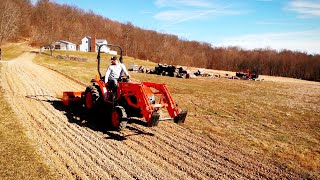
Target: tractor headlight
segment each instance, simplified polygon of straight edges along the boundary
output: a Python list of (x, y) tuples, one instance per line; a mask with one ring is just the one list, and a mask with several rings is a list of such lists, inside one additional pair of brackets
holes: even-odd
[(149, 96), (148, 97), (150, 104), (155, 104), (155, 96), (153, 95)]

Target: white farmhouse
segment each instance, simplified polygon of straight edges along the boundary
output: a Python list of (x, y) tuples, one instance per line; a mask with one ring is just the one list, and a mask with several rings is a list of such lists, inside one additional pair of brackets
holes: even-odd
[[(98, 47), (102, 44), (108, 44), (107, 40), (103, 39), (98, 39), (92, 38), (89, 36), (87, 36), (82, 39), (82, 42), (80, 46), (80, 51), (87, 52), (98, 52)], [(114, 55), (117, 55), (117, 51), (114, 51), (110, 50), (110, 48), (106, 46), (102, 46), (100, 50), (102, 52)]]
[(89, 36), (87, 36), (83, 38), (81, 42), (80, 49), (80, 51), (85, 52), (91, 52), (91, 37)]
[(60, 40), (54, 43), (54, 45), (56, 50), (63, 50), (72, 51), (76, 51), (76, 44), (74, 44), (74, 43), (62, 40)]
[[(108, 44), (108, 42), (104, 39), (96, 39), (96, 53), (98, 51), (98, 47), (103, 44)], [(110, 50), (110, 48), (106, 46), (102, 46), (100, 50), (100, 52), (108, 53)]]

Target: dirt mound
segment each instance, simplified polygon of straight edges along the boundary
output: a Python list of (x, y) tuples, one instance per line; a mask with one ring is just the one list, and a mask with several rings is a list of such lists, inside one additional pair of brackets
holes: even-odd
[(1, 84), (4, 88), (8, 100), (28, 131), (28, 135), (37, 145), (47, 164), (55, 170), (58, 175), (63, 178), (100, 179), (112, 178), (127, 179), (242, 179), (276, 179), (280, 177), (291, 178), (299, 178), (299, 176), (281, 169), (262, 160), (256, 159), (224, 146), (208, 138), (198, 136), (182, 126), (177, 125), (171, 122), (160, 122), (159, 127), (147, 128), (139, 122), (130, 123), (127, 129), (121, 132), (108, 131), (98, 122), (93, 123), (86, 114), (78, 114), (63, 106), (61, 102), (57, 97), (61, 97), (62, 91), (81, 91), (86, 88), (55, 72), (33, 63), (34, 54), (26, 53), (16, 60), (2, 63), (1, 78)]

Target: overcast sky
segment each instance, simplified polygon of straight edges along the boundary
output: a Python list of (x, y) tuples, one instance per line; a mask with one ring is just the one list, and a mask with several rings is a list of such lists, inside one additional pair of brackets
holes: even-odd
[(136, 26), (147, 29), (151, 29), (160, 32), (174, 34), (178, 35), (181, 39), (202, 41), (210, 43), (214, 46), (238, 46), (246, 49), (263, 48), (269, 48), (279, 50), (283, 49), (298, 50), (312, 54), (316, 53), (320, 54), (320, 0), (54, 0), (56, 3), (74, 5), (85, 10), (91, 10), (97, 14), (101, 15), (110, 19), (124, 23), (131, 22)]

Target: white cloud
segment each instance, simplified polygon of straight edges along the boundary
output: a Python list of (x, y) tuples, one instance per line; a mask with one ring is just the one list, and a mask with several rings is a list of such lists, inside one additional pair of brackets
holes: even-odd
[(297, 17), (302, 18), (319, 17), (320, 15), (320, 0), (309, 1), (299, 0), (294, 0), (289, 3), (288, 11), (289, 10), (294, 11), (298, 13), (300, 15)]
[(244, 13), (245, 12), (231, 10), (217, 9), (207, 9), (205, 10), (191, 10), (193, 11), (187, 10), (176, 10), (164, 11), (160, 12), (155, 15), (154, 16), (155, 19), (163, 21), (169, 21), (174, 22), (171, 24), (175, 24), (193, 19), (198, 19), (201, 17), (205, 17), (209, 15), (209, 14), (220, 15), (236, 15)]
[(285, 26), (292, 25), (290, 26), (294, 25), (297, 26), (301, 26), (305, 27), (307, 25), (304, 23), (298, 22), (294, 22), (286, 20), (282, 20), (276, 19), (278, 20), (267, 20), (265, 21), (261, 20), (263, 21), (259, 20), (261, 21), (256, 21), (255, 24), (260, 25), (270, 25)]
[(238, 46), (245, 49), (267, 48), (269, 47), (277, 50), (286, 49), (302, 51), (305, 51), (311, 54), (316, 54), (314, 53), (320, 54), (320, 38), (318, 35), (320, 34), (320, 30), (312, 30), (308, 31), (293, 32), (281, 33), (273, 33), (257, 34), (245, 35), (238, 37), (234, 37), (223, 39), (221, 43), (216, 46)]
[(156, 20), (165, 21), (170, 23), (164, 26), (177, 24), (182, 22), (189, 21), (202, 18), (206, 18), (210, 16), (225, 15), (236, 15), (245, 13), (247, 12), (237, 10), (233, 10), (229, 7), (233, 6), (230, 4), (226, 5), (225, 3), (219, 3), (215, 0), (208, 1), (210, 0), (156, 0), (156, 5), (161, 9), (166, 6), (166, 9), (170, 8), (170, 10), (165, 10), (159, 12), (153, 16)]
[(139, 13), (144, 14), (152, 14), (154, 12), (150, 11), (142, 11)]
[(181, 22), (186, 21), (192, 19), (198, 18), (198, 17), (206, 15), (212, 13), (217, 12), (217, 10), (205, 10), (207, 11), (201, 10), (190, 11), (184, 10), (173, 10), (171, 11), (164, 11), (159, 13), (154, 16), (155, 19), (163, 21), (174, 21), (177, 23), (181, 21)]
[(173, 21), (187, 17), (192, 15), (192, 12), (188, 11), (179, 10), (176, 10), (172, 11), (163, 11), (155, 15), (154, 18), (158, 20), (165, 21)]
[(274, 21), (275, 22), (270, 21), (260, 21), (256, 22), (256, 24), (261, 25), (288, 25), (293, 23), (278, 22), (276, 22)]
[(178, 7), (182, 6), (199, 7), (212, 7), (213, 4), (210, 2), (206, 0), (156, 0), (155, 4), (159, 7)]

